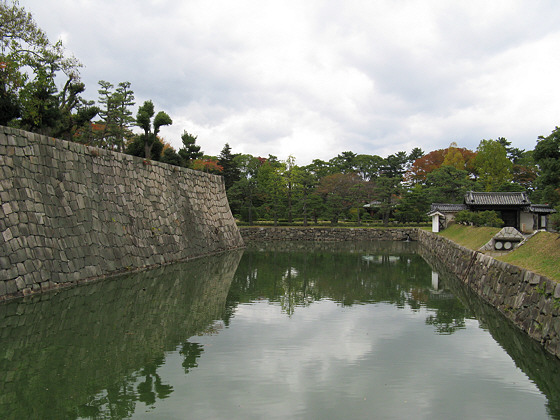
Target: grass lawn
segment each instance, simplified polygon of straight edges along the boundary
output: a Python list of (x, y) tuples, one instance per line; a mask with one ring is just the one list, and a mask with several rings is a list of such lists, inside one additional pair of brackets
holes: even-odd
[[(502, 261), (524, 268), (547, 277), (556, 281), (560, 282), (560, 235), (556, 233), (543, 232), (539, 232), (531, 238), (520, 247), (509, 253), (495, 258)], [(464, 226), (464, 225), (453, 224), (446, 229), (440, 232), (440, 235), (470, 249), (477, 250), (489, 241), (500, 229), (496, 228)]]
[(484, 245), (497, 233), (501, 230), (500, 228), (484, 227), (477, 227), (455, 224), (451, 224), (449, 227), (440, 232), (440, 235), (445, 237), (460, 245), (470, 249), (477, 250)]
[(539, 232), (521, 246), (510, 253), (496, 259), (525, 268), (554, 280), (560, 281), (560, 235), (556, 233), (543, 232)]

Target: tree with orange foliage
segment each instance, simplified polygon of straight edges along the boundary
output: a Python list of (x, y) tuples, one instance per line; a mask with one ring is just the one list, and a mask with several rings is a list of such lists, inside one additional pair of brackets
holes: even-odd
[(192, 165), (192, 169), (202, 171), (208, 173), (221, 174), (224, 168), (218, 164), (218, 159), (214, 157), (208, 157), (206, 156), (201, 158), (194, 161)]
[(409, 170), (405, 175), (406, 180), (415, 184), (425, 181), (428, 174), (442, 166), (445, 158), (445, 153), (446, 149), (439, 149), (428, 153), (415, 161)]
[(454, 141), (449, 148), (435, 150), (416, 160), (405, 175), (405, 179), (413, 184), (425, 182), (428, 174), (443, 166), (452, 166), (456, 169), (465, 170), (470, 174), (474, 174), (474, 159), (477, 153), (465, 148), (459, 148)]

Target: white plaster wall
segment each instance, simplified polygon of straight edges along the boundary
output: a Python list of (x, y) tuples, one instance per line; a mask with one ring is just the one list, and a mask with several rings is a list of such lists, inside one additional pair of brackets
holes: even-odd
[(531, 213), (521, 212), (520, 215), (520, 228), (523, 233), (529, 233), (533, 232), (533, 216)]

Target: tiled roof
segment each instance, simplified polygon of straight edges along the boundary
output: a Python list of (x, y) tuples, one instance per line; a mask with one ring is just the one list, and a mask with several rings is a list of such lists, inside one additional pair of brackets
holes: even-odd
[(467, 206), (465, 204), (461, 204), (439, 203), (432, 203), (431, 206), (431, 212), (438, 211), (444, 213), (452, 212), (456, 212), (467, 209)]
[(487, 209), (491, 209), (495, 206), (499, 206), (497, 209), (517, 208), (525, 212), (546, 215), (544, 214), (556, 213), (556, 210), (545, 204), (531, 204), (527, 192), (476, 192), (470, 191), (465, 194), (464, 203), (460, 204), (442, 203), (432, 203), (430, 212), (427, 214), (432, 216), (435, 212), (446, 213), (455, 213), (460, 211), (469, 209), (474, 211), (478, 211)]
[(509, 206), (526, 206), (531, 204), (526, 192), (476, 192), (470, 191), (465, 194), (465, 204), (469, 206), (480, 206), (478, 205), (486, 206), (490, 205)]
[(528, 207), (529, 212), (534, 213), (540, 213), (545, 214), (556, 213), (555, 209), (546, 204), (533, 204)]

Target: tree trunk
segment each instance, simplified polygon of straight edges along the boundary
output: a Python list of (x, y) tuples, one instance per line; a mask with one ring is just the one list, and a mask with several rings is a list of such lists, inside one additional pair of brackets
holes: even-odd
[(144, 145), (145, 153), (145, 158), (149, 160), (150, 158), (151, 160), (151, 152), (152, 146), (147, 142), (146, 141)]
[(386, 228), (388, 226), (389, 222), (389, 220), (390, 210), (385, 210), (383, 213), (383, 224)]
[(288, 222), (291, 223), (293, 218), (292, 215), (292, 202), (291, 197), (292, 187), (291, 183), (289, 183), (288, 188)]
[(304, 196), (303, 203), (303, 215), (304, 217), (303, 226), (307, 226), (308, 225), (307, 218), (307, 207), (306, 196)]

